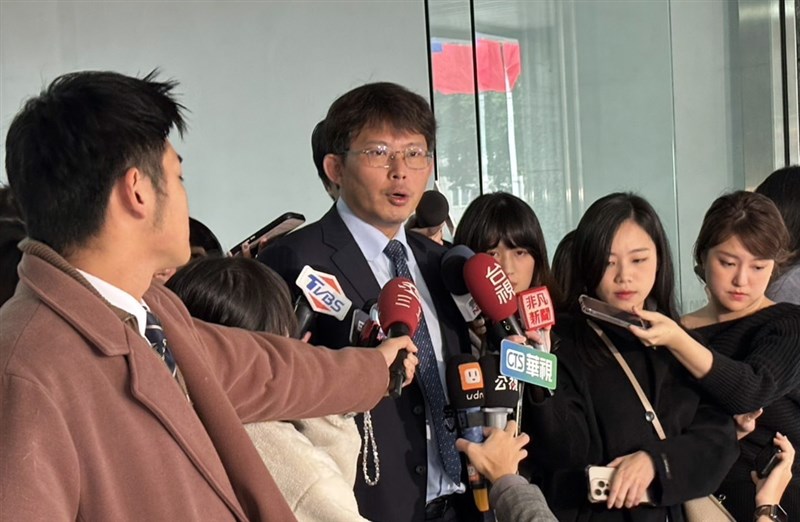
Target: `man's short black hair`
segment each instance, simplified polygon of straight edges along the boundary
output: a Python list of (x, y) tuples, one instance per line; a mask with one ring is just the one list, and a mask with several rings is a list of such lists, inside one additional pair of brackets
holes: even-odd
[(172, 92), (178, 82), (173, 81), (157, 82), (155, 70), (141, 79), (105, 71), (88, 71), (69, 73), (58, 77), (38, 96), (28, 100), (12, 122), (6, 138), (6, 168), (9, 181), (27, 226), (29, 236), (46, 243), (62, 254), (83, 244), (101, 229), (113, 183), (132, 167), (139, 167), (152, 181), (157, 190), (161, 188), (162, 159), (170, 129), (175, 127), (182, 136), (185, 129), (182, 104), (177, 103)]
[(324, 169), (324, 158), (330, 151), (325, 140), (325, 119), (316, 124), (312, 132), (311, 138), (312, 156), (318, 175), (322, 182), (326, 190), (334, 184), (327, 176)]
[(386, 82), (366, 84), (352, 90), (339, 97), (331, 106), (325, 119), (325, 140), (330, 153), (341, 154), (349, 150), (351, 142), (364, 128), (387, 124), (399, 131), (423, 134), (429, 151), (435, 147), (436, 122), (429, 103), (421, 96), (397, 84)]

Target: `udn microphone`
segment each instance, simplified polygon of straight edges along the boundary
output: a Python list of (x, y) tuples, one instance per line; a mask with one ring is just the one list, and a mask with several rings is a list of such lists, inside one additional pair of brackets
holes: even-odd
[(295, 282), (302, 293), (295, 302), (295, 313), (298, 324), (291, 337), (299, 339), (307, 332), (314, 317), (314, 313), (320, 313), (335, 317), (340, 321), (344, 319), (353, 304), (345, 295), (336, 277), (330, 274), (316, 270), (309, 265), (305, 265), (298, 276)]
[(495, 324), (500, 326), (503, 331), (502, 337), (513, 335), (526, 336), (516, 317), (517, 307), (513, 286), (500, 265), (492, 256), (484, 253), (477, 253), (465, 262), (463, 272), (465, 283), (475, 301), (485, 315)]
[(520, 396), (520, 384), (516, 379), (502, 375), (499, 371), (500, 360), (497, 353), (487, 353), (480, 358), (480, 365), (485, 385), (485, 403), (483, 408), (484, 420), (484, 425), (501, 429), (505, 429), (509, 416), (517, 406)]
[[(459, 432), (463, 438), (476, 443), (481, 443), (484, 439), (483, 431), (484, 415), (480, 408), (484, 405), (484, 384), (480, 365), (472, 354), (459, 354), (449, 359), (446, 369), (446, 381), (450, 403), (456, 410)], [(472, 464), (468, 462), (467, 468), (469, 481), (478, 511), (485, 512), (489, 510), (488, 492), (485, 478), (479, 474)]]
[[(422, 316), (421, 298), (415, 285), (409, 278), (397, 277), (387, 282), (382, 289), (378, 297), (378, 310), (380, 323), (387, 337), (392, 338), (406, 335), (412, 336), (418, 327)], [(394, 398), (400, 397), (405, 376), (404, 362), (408, 353), (406, 349), (399, 351), (395, 360), (390, 367), (390, 381), (389, 395)]]
[(452, 297), (464, 319), (468, 323), (473, 321), (481, 314), (481, 310), (470, 293), (464, 279), (464, 264), (476, 254), (468, 247), (464, 245), (457, 245), (448, 250), (442, 257), (441, 266), (442, 279), (445, 287)]

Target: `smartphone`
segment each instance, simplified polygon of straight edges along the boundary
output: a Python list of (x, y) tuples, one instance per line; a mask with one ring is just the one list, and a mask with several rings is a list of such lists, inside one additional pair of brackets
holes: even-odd
[(617, 308), (597, 299), (592, 298), (586, 295), (580, 295), (579, 301), (582, 311), (588, 316), (613, 324), (626, 328), (633, 325), (643, 328), (649, 328), (649, 323), (632, 313)]
[(302, 214), (291, 212), (287, 212), (282, 215), (246, 238), (246, 239), (231, 248), (230, 252), (231, 256), (240, 254), (244, 244), (249, 243), (256, 246), (263, 240), (273, 239), (283, 235), (295, 229), (305, 222), (305, 218)]
[(758, 478), (766, 478), (774, 468), (778, 464), (779, 460), (778, 456), (781, 452), (780, 448), (771, 444), (766, 446), (759, 452), (754, 461), (754, 465)]
[[(586, 471), (588, 486), (588, 498), (591, 503), (602, 503), (607, 501), (610, 490), (611, 482), (616, 471), (615, 468), (600, 466), (587, 466)], [(652, 504), (648, 489), (645, 491), (638, 504)]]

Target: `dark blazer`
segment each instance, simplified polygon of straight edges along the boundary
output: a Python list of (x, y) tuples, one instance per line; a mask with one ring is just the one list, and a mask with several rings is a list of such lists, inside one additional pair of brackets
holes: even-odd
[[(361, 515), (371, 520), (404, 522), (424, 520), (427, 472), (425, 409), (421, 387), (416, 382), (405, 388), (399, 400), (384, 399), (372, 412), (373, 427), (380, 459), (380, 480), (376, 486), (366, 486), (359, 462), (355, 491)], [(368, 300), (377, 298), (380, 288), (363, 254), (334, 206), (319, 220), (289, 235), (263, 250), (258, 259), (277, 271), (289, 284), (294, 293), (299, 293), (294, 281), (304, 265), (335, 275), (354, 307), (361, 308)], [(466, 325), (443, 284), (440, 272), (440, 260), (446, 249), (423, 236), (408, 233), (406, 237), (432, 296), (443, 336), (445, 360), (453, 355), (470, 350)], [(313, 329), (311, 343), (337, 348), (349, 345), (350, 323), (320, 314)], [(471, 495), (458, 495), (459, 499), (468, 499), (463, 508), (468, 514), (461, 515), (460, 520), (477, 520), (477, 512), (472, 510)], [(363, 434), (362, 416), (358, 415), (357, 421)]]
[[(559, 348), (554, 352), (558, 359), (558, 387), (553, 397), (538, 402), (526, 394), (522, 417), (523, 429), (534, 441), (528, 448), (529, 456), (523, 466), (542, 486), (550, 508), (560, 521), (601, 522), (662, 522), (666, 517), (675, 522), (684, 521), (681, 503), (714, 492), (739, 454), (732, 417), (705, 400), (687, 372), (667, 350), (645, 348), (630, 332), (598, 322), (625, 359), (657, 413), (668, 438), (662, 441), (646, 418), (644, 408), (621, 367), (583, 319), (561, 315), (555, 328), (560, 336)], [(589, 504), (585, 467), (592, 465), (605, 465), (617, 457), (640, 451), (646, 451), (653, 460), (656, 476), (649, 490), (655, 506), (607, 510), (603, 504)]]

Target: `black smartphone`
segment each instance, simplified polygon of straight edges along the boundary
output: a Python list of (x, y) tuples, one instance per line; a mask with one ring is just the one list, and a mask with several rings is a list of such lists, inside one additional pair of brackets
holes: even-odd
[(237, 255), (241, 253), (242, 248), (245, 243), (249, 243), (256, 246), (263, 240), (273, 239), (289, 232), (298, 227), (305, 222), (305, 217), (301, 214), (293, 212), (287, 212), (282, 215), (246, 238), (230, 249), (230, 255)]
[(755, 470), (759, 478), (763, 478), (767, 477), (777, 464), (779, 461), (778, 455), (782, 452), (776, 445), (769, 444), (762, 449), (755, 458), (754, 463)]
[(648, 328), (649, 324), (645, 321), (636, 315), (617, 308), (608, 304), (603, 301), (584, 295), (580, 295), (579, 301), (582, 311), (589, 316), (600, 320), (626, 328), (633, 325), (643, 328)]

